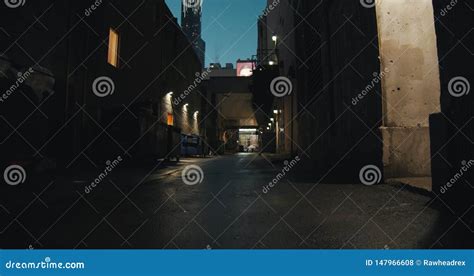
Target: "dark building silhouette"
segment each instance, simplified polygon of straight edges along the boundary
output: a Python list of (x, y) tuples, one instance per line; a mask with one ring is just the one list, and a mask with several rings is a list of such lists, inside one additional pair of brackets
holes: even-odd
[[(407, 13), (399, 8), (399, 3), (383, 3), (365, 6), (358, 2), (332, 1), (294, 1), (286, 0), (277, 2), (269, 1), (258, 22), (259, 36), (257, 54), (258, 69), (255, 73), (254, 90), (258, 106), (264, 106), (268, 116), (261, 118), (260, 125), (265, 126), (273, 119), (279, 125), (273, 139), (277, 144), (277, 152), (285, 154), (298, 154), (304, 157), (309, 170), (316, 168), (326, 177), (335, 176), (339, 182), (342, 175), (348, 181), (358, 181), (360, 169), (369, 163), (380, 168), (385, 180), (402, 179), (411, 185), (435, 191), (436, 185), (432, 185), (431, 162), (434, 158), (433, 172), (440, 173), (446, 159), (456, 170), (472, 151), (472, 133), (469, 128), (472, 117), (472, 92), (454, 96), (449, 93), (449, 84), (457, 79), (471, 80), (470, 72), (464, 64), (471, 55), (467, 49), (469, 28), (458, 28), (458, 18), (469, 18), (472, 9), (462, 7), (456, 12), (447, 13), (443, 4), (436, 2), (417, 3), (417, 8)], [(292, 86), (286, 94), (274, 96), (271, 90), (271, 82), (283, 76)], [(395, 18), (402, 23), (400, 28), (385, 32)], [(438, 181), (435, 175), (433, 182), (446, 183), (446, 179)], [(421, 33), (419, 23), (422, 19), (424, 23)], [(439, 114), (432, 119), (430, 128), (429, 116)], [(433, 15), (443, 17), (439, 23)], [(440, 162), (435, 161), (445, 151)], [(453, 173), (448, 170), (445, 174), (450, 177)], [(457, 30), (456, 34), (448, 29)]]
[(443, 235), (439, 242), (446, 244), (451, 244), (461, 248), (472, 248), (473, 242), (465, 238), (472, 234), (472, 228), (474, 221), (474, 215), (472, 211), (472, 194), (474, 174), (472, 167), (474, 152), (474, 111), (472, 107), (474, 102), (474, 95), (467, 86), (460, 85), (461, 89), (457, 90), (460, 94), (456, 95), (453, 85), (456, 79), (464, 78), (471, 85), (474, 78), (474, 74), (471, 68), (474, 61), (474, 39), (472, 35), (472, 28), (474, 21), (472, 6), (465, 2), (453, 2), (454, 6), (447, 6), (446, 2), (439, 0), (434, 0), (433, 5), (436, 18), (435, 23), (440, 70), (441, 92), (441, 112), (432, 114), (430, 120), (433, 192), (438, 197), (439, 209), (444, 211), (440, 217), (437, 228), (433, 230), (434, 234), (444, 234), (443, 225), (453, 225), (449, 235)]
[[(268, 116), (260, 117), (260, 124), (266, 129), (267, 124), (275, 125), (269, 131), (275, 130), (274, 137), (263, 143), (269, 144), (276, 143), (276, 152), (284, 154), (298, 154), (304, 161), (300, 164), (299, 168), (309, 172), (318, 172), (316, 179), (323, 178), (327, 181), (357, 181), (360, 168), (367, 164), (382, 166), (382, 147), (377, 129), (380, 125), (382, 106), (379, 95), (380, 91), (379, 84), (374, 85), (374, 97), (368, 97), (354, 108), (350, 102), (373, 79), (373, 72), (379, 72), (380, 66), (378, 58), (376, 17), (373, 10), (362, 7), (359, 2), (329, 1), (282, 1), (277, 5), (268, 0), (268, 5), (259, 20), (259, 31), (257, 57), (257, 69), (254, 73), (254, 86), (256, 105), (266, 110)], [(271, 92), (272, 81), (284, 76), (293, 88), (286, 95), (276, 96)], [(345, 24), (346, 16), (351, 17), (351, 24)], [(351, 106), (356, 117), (349, 109)], [(361, 34), (357, 29), (365, 30)]]
[(202, 1), (198, 0), (187, 0), (182, 2), (182, 12), (181, 23), (183, 31), (191, 42), (195, 51), (199, 58), (204, 69), (205, 63), (205, 54), (206, 46), (204, 41), (201, 36), (202, 26), (201, 20), (202, 14)]
[[(187, 38), (176, 24), (166, 24), (175, 18), (163, 0), (146, 1), (141, 4), (123, 0), (99, 1), (92, 9), (91, 4), (74, 1), (31, 1), (21, 8), (2, 13), (0, 39), (0, 83), (3, 92), (18, 80), (20, 71), (26, 80), (2, 104), (0, 114), (2, 162), (33, 163), (42, 163), (46, 160), (56, 163), (58, 168), (90, 164), (85, 155), (96, 163), (118, 155), (137, 158), (151, 156), (164, 157), (168, 155), (166, 139), (169, 127), (173, 127), (173, 134), (199, 135), (196, 123), (202, 100), (198, 94), (191, 94), (175, 105), (173, 99), (180, 96), (196, 78), (195, 74), (201, 70), (201, 65)], [(94, 93), (94, 84), (101, 80), (109, 80), (102, 83), (109, 93), (102, 95)], [(15, 128), (22, 128), (21, 136), (10, 135)], [(130, 19), (124, 19), (123, 14), (131, 14)], [(179, 69), (179, 73), (172, 69), (172, 65)], [(23, 18), (19, 22), (14, 18)]]

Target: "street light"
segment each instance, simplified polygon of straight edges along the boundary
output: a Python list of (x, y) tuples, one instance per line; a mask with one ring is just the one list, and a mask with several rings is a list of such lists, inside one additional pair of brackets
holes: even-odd
[(278, 114), (278, 110), (273, 110), (274, 115), (275, 114)]
[(275, 35), (272, 36), (272, 42), (273, 40), (276, 44), (278, 37)]
[(171, 106), (173, 96), (173, 92), (168, 92), (164, 97), (164, 99), (166, 103), (166, 104), (170, 104)]

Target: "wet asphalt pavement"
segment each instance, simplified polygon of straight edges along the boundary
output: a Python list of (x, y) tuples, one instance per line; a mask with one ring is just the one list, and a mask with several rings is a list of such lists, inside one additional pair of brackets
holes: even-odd
[[(237, 154), (208, 158), (185, 159), (178, 164), (166, 166), (153, 170), (153, 166), (119, 167), (110, 175), (87, 193), (85, 189), (97, 176), (101, 169), (84, 172), (74, 177), (59, 177), (40, 185), (27, 183), (23, 186), (9, 187), (3, 192), (1, 210), (2, 248), (180, 248), (207, 249), (230, 248), (376, 248), (385, 249), (408, 248), (438, 248), (449, 247), (450, 232), (457, 224), (456, 220), (445, 219), (430, 196), (414, 192), (405, 186), (389, 185), (366, 186), (359, 184), (325, 184), (313, 182), (299, 182), (297, 177), (289, 176), (282, 179), (264, 194), (263, 188), (280, 172), (283, 164), (273, 163), (256, 154)], [(198, 165), (203, 171), (203, 181), (195, 185), (184, 185), (181, 173), (188, 165)]]

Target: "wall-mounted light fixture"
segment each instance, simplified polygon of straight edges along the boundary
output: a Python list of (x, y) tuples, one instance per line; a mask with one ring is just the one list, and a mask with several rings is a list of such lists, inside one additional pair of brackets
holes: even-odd
[(189, 104), (187, 103), (183, 105), (183, 111), (186, 112), (188, 111), (188, 108)]
[(168, 92), (165, 96), (165, 98), (168, 102), (169, 103), (171, 104), (173, 93), (174, 92)]

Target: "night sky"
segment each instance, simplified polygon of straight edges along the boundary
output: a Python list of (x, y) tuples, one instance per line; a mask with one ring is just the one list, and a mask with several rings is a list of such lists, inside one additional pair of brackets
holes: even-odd
[[(266, 0), (204, 0), (203, 5), (203, 38), (206, 43), (206, 65), (212, 62), (229, 63), (235, 63), (238, 58), (243, 59), (250, 58), (256, 53), (257, 43), (257, 18), (262, 12), (265, 7)], [(168, 5), (180, 22), (181, 0), (166, 0)]]

